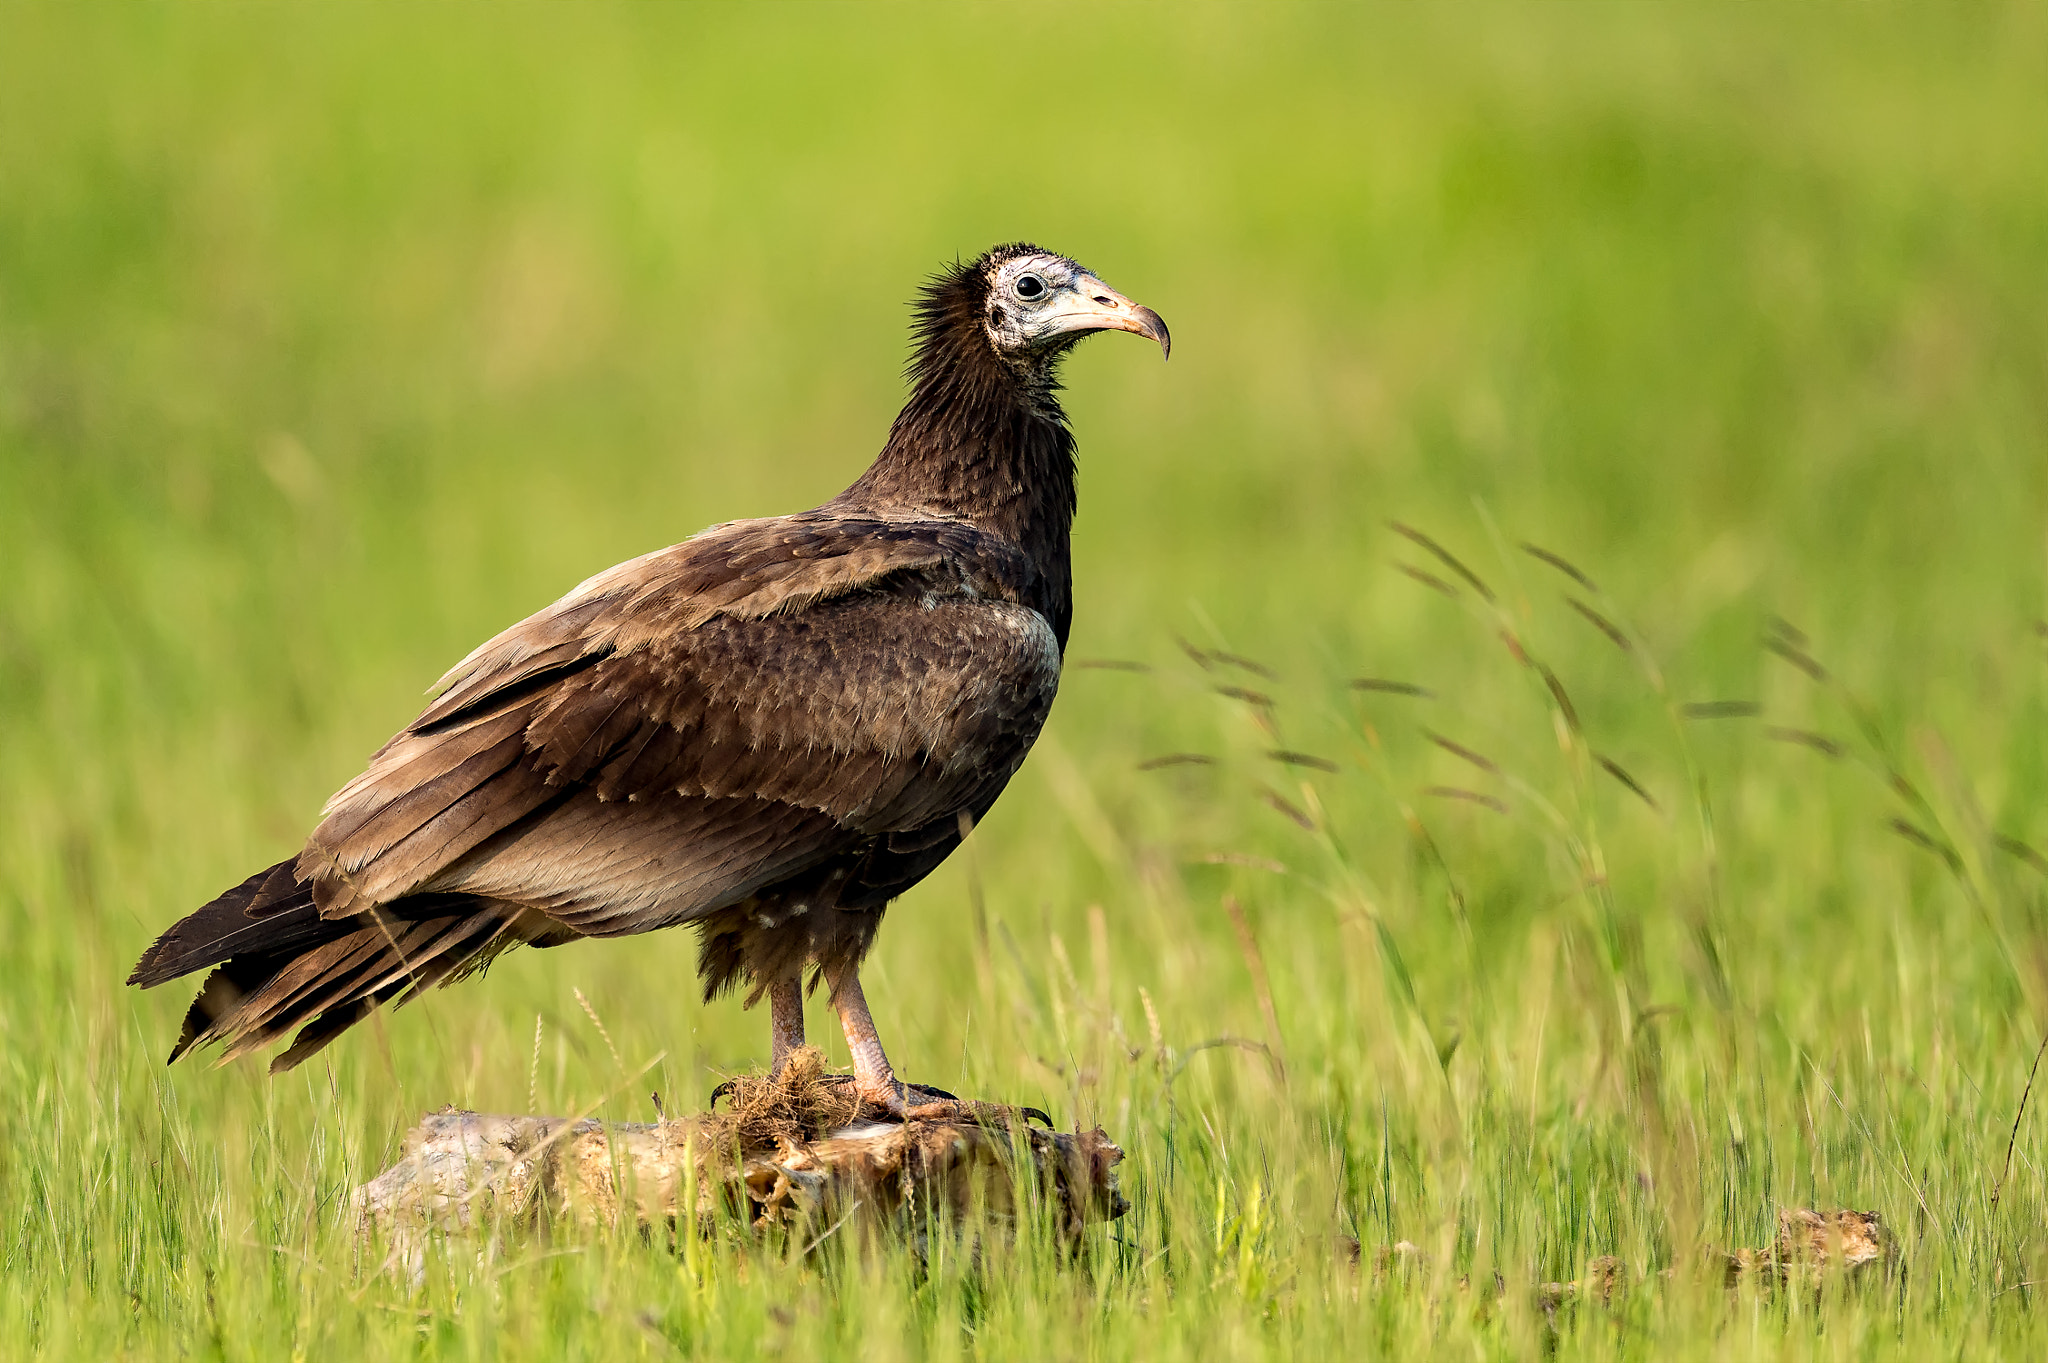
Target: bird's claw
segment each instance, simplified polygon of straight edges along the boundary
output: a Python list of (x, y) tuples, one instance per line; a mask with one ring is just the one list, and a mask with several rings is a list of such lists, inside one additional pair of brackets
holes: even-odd
[(877, 1110), (886, 1115), (900, 1120), (907, 1119), (911, 1110), (908, 1099), (909, 1087), (896, 1081), (875, 1082), (856, 1075), (853, 1081), (855, 1097), (864, 1110)]
[[(859, 1076), (847, 1074), (822, 1075), (818, 1081), (822, 1084), (840, 1085), (851, 1084), (858, 1086), (863, 1102), (880, 1103), (878, 1097), (879, 1089), (863, 1085)], [(945, 1090), (929, 1085), (890, 1080), (898, 1090), (906, 1094), (922, 1094), (932, 1098), (955, 1102), (960, 1101), (957, 1096)]]
[(879, 1111), (900, 1121), (956, 1121), (973, 1111), (974, 1105), (965, 1103), (946, 1091), (927, 1086), (890, 1080), (879, 1083), (856, 1076), (852, 1079), (857, 1097), (866, 1109)]
[[(819, 1084), (835, 1086), (852, 1085), (863, 1109), (900, 1120), (943, 1121), (975, 1120), (980, 1112), (993, 1105), (960, 1100), (955, 1094), (935, 1086), (891, 1080), (878, 1083), (853, 1074), (832, 1074), (818, 1077)], [(1055, 1124), (1049, 1114), (1037, 1107), (1022, 1106), (1011, 1109), (1025, 1119), (1038, 1121), (1048, 1129), (1055, 1129)], [(712, 1091), (711, 1105), (736, 1091), (735, 1081), (726, 1081)]]
[(1054, 1123), (1049, 1114), (1038, 1108), (1026, 1106), (1007, 1109), (1000, 1105), (961, 1100), (949, 1093), (924, 1085), (893, 1083), (886, 1089), (862, 1085), (856, 1080), (856, 1093), (867, 1108), (880, 1110), (900, 1121), (948, 1122), (981, 1125), (1007, 1111), (1015, 1113), (1027, 1122), (1034, 1119), (1053, 1130)]

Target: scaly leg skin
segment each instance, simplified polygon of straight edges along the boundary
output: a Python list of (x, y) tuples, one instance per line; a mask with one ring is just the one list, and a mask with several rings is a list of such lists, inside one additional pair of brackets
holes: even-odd
[(856, 970), (848, 967), (830, 982), (832, 1001), (838, 1013), (853, 1061), (855, 1092), (864, 1103), (897, 1117), (934, 1119), (949, 1116), (957, 1111), (959, 1104), (943, 1102), (911, 1104), (907, 1101), (910, 1091), (895, 1076), (875, 1028)]
[(770, 1079), (780, 1077), (791, 1054), (805, 1044), (805, 1027), (800, 976), (794, 975), (772, 982), (767, 989), (771, 1012), (772, 1056)]

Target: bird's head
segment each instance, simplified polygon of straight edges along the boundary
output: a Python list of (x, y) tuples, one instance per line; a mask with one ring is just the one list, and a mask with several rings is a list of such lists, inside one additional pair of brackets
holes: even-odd
[(980, 286), (980, 320), (992, 349), (1007, 362), (1035, 367), (1049, 362), (1092, 332), (1117, 329), (1145, 336), (1160, 344), (1163, 356), (1170, 353), (1170, 334), (1159, 314), (1126, 298), (1072, 260), (1025, 242), (994, 248), (963, 273)]
[(1071, 259), (1026, 243), (998, 246), (970, 262), (954, 264), (929, 280), (913, 305), (912, 354), (905, 374), (912, 387), (880, 458), (846, 496), (875, 503), (952, 507), (960, 513), (1007, 526), (1020, 487), (1036, 487), (1025, 523), (1011, 526), (1022, 542), (1065, 544), (1074, 498), (1074, 441), (1058, 401), (1060, 357), (1096, 330), (1121, 330), (1152, 338), (1167, 354), (1171, 338), (1159, 314), (1119, 294)]

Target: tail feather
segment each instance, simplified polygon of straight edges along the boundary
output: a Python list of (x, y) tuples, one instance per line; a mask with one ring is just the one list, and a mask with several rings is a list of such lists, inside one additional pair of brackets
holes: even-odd
[(147, 988), (243, 954), (275, 952), (315, 945), (346, 930), (320, 919), (314, 907), (311, 886), (298, 884), (290, 859), (261, 870), (169, 928), (144, 952), (126, 983)]
[(221, 1043), (227, 1060), (273, 1043), (298, 1028), (297, 1038), (271, 1063), (274, 1074), (296, 1065), (382, 1004), (461, 977), (481, 967), (502, 950), (525, 940), (549, 945), (575, 933), (520, 905), (460, 894), (416, 895), (354, 914), (322, 919), (314, 903), (310, 885), (300, 885), (289, 860), (259, 872), (173, 926), (144, 953), (128, 980), (145, 988), (213, 966), (189, 1009), (170, 1061), (201, 1045)]

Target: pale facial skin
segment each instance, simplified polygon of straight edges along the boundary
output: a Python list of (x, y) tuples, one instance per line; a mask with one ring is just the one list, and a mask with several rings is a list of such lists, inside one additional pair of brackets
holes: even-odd
[(985, 324), (991, 341), (1000, 354), (1024, 356), (1050, 345), (1068, 344), (1088, 332), (1114, 329), (1146, 336), (1160, 344), (1163, 354), (1170, 351), (1170, 334), (1157, 313), (1124, 297), (1070, 259), (1047, 253), (1023, 256), (1003, 261), (994, 269)]

